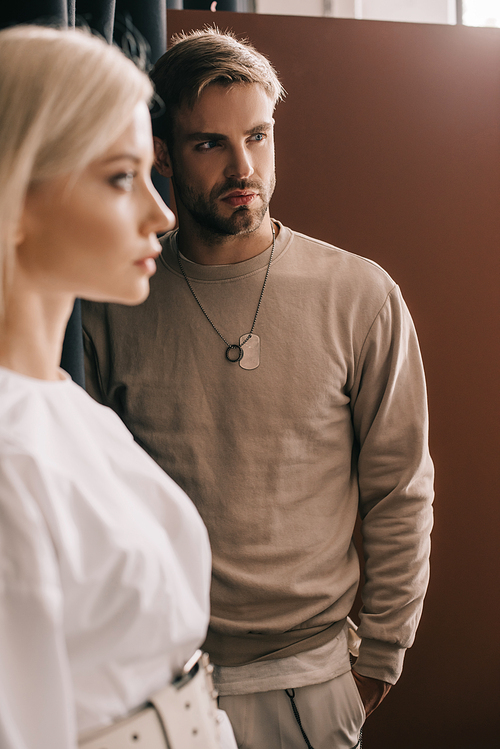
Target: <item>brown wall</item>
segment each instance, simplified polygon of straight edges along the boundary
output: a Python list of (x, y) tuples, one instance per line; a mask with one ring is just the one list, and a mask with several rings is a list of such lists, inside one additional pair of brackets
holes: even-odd
[(500, 649), (499, 553), (500, 503), (499, 498), (500, 346), (500, 30), (383, 22), (184, 11), (168, 12), (168, 34), (214, 21), (245, 36), (272, 59), (289, 94), (276, 111), (277, 185), (271, 213), (296, 229), (368, 257), (382, 264), (401, 286), (417, 324), (428, 378), (431, 418), (431, 442), (437, 473), (431, 585), (416, 643), (407, 655), (404, 675), (383, 706), (367, 721), (364, 749), (474, 749), (499, 745)]

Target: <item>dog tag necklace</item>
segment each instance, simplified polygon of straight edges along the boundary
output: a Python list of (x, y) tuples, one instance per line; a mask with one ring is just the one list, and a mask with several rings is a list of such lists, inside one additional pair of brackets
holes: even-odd
[(252, 325), (249, 333), (240, 337), (239, 343), (229, 343), (216, 326), (207, 313), (195, 292), (189, 279), (185, 271), (181, 261), (179, 248), (177, 246), (177, 258), (179, 267), (191, 293), (202, 312), (212, 327), (225, 344), (226, 348), (225, 355), (227, 360), (232, 363), (239, 363), (241, 368), (250, 370), (257, 368), (260, 363), (260, 337), (253, 333), (262, 301), (270, 269), (275, 247), (275, 232), (274, 225), (271, 224), (273, 238), (270, 256), (263, 284), (257, 306)]

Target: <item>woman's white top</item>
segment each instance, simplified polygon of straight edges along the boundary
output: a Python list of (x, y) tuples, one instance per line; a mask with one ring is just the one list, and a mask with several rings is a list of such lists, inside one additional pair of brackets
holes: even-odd
[(210, 552), (206, 530), (193, 504), (182, 491), (134, 441), (127, 429), (111, 410), (99, 405), (71, 380), (39, 381), (0, 367), (0, 749), (74, 749), (79, 733), (106, 725), (142, 705), (151, 694), (169, 682), (204, 639), (209, 617)]

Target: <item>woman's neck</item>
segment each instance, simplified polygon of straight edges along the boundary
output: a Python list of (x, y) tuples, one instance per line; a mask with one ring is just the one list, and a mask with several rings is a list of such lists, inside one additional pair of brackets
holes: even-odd
[(65, 330), (74, 302), (74, 297), (67, 293), (57, 293), (44, 291), (39, 288), (31, 288), (29, 282), (20, 274), (16, 274), (10, 286), (6, 300), (5, 315), (0, 325), (0, 365), (25, 375), (44, 380), (60, 380), (59, 367)]

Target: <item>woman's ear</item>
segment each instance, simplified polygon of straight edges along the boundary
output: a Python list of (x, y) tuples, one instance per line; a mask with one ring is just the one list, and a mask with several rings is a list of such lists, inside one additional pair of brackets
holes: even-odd
[(15, 231), (15, 247), (18, 248), (24, 243), (27, 238), (39, 233), (39, 222), (40, 216), (45, 216), (47, 211), (47, 205), (44, 199), (44, 191), (39, 187), (29, 187), (25, 196), (24, 203), (20, 214)]
[(154, 151), (155, 155), (154, 166), (158, 173), (165, 177), (172, 177), (173, 172), (170, 158), (167, 146), (165, 141), (154, 135)]
[(15, 249), (19, 248), (24, 242), (31, 229), (31, 225), (33, 220), (29, 197), (31, 197), (28, 194), (25, 198), (24, 204), (15, 229), (14, 239)]
[(15, 246), (16, 248), (20, 246), (24, 241), (26, 236), (24, 228), (23, 223), (24, 222), (20, 221), (16, 229), (15, 236)]

